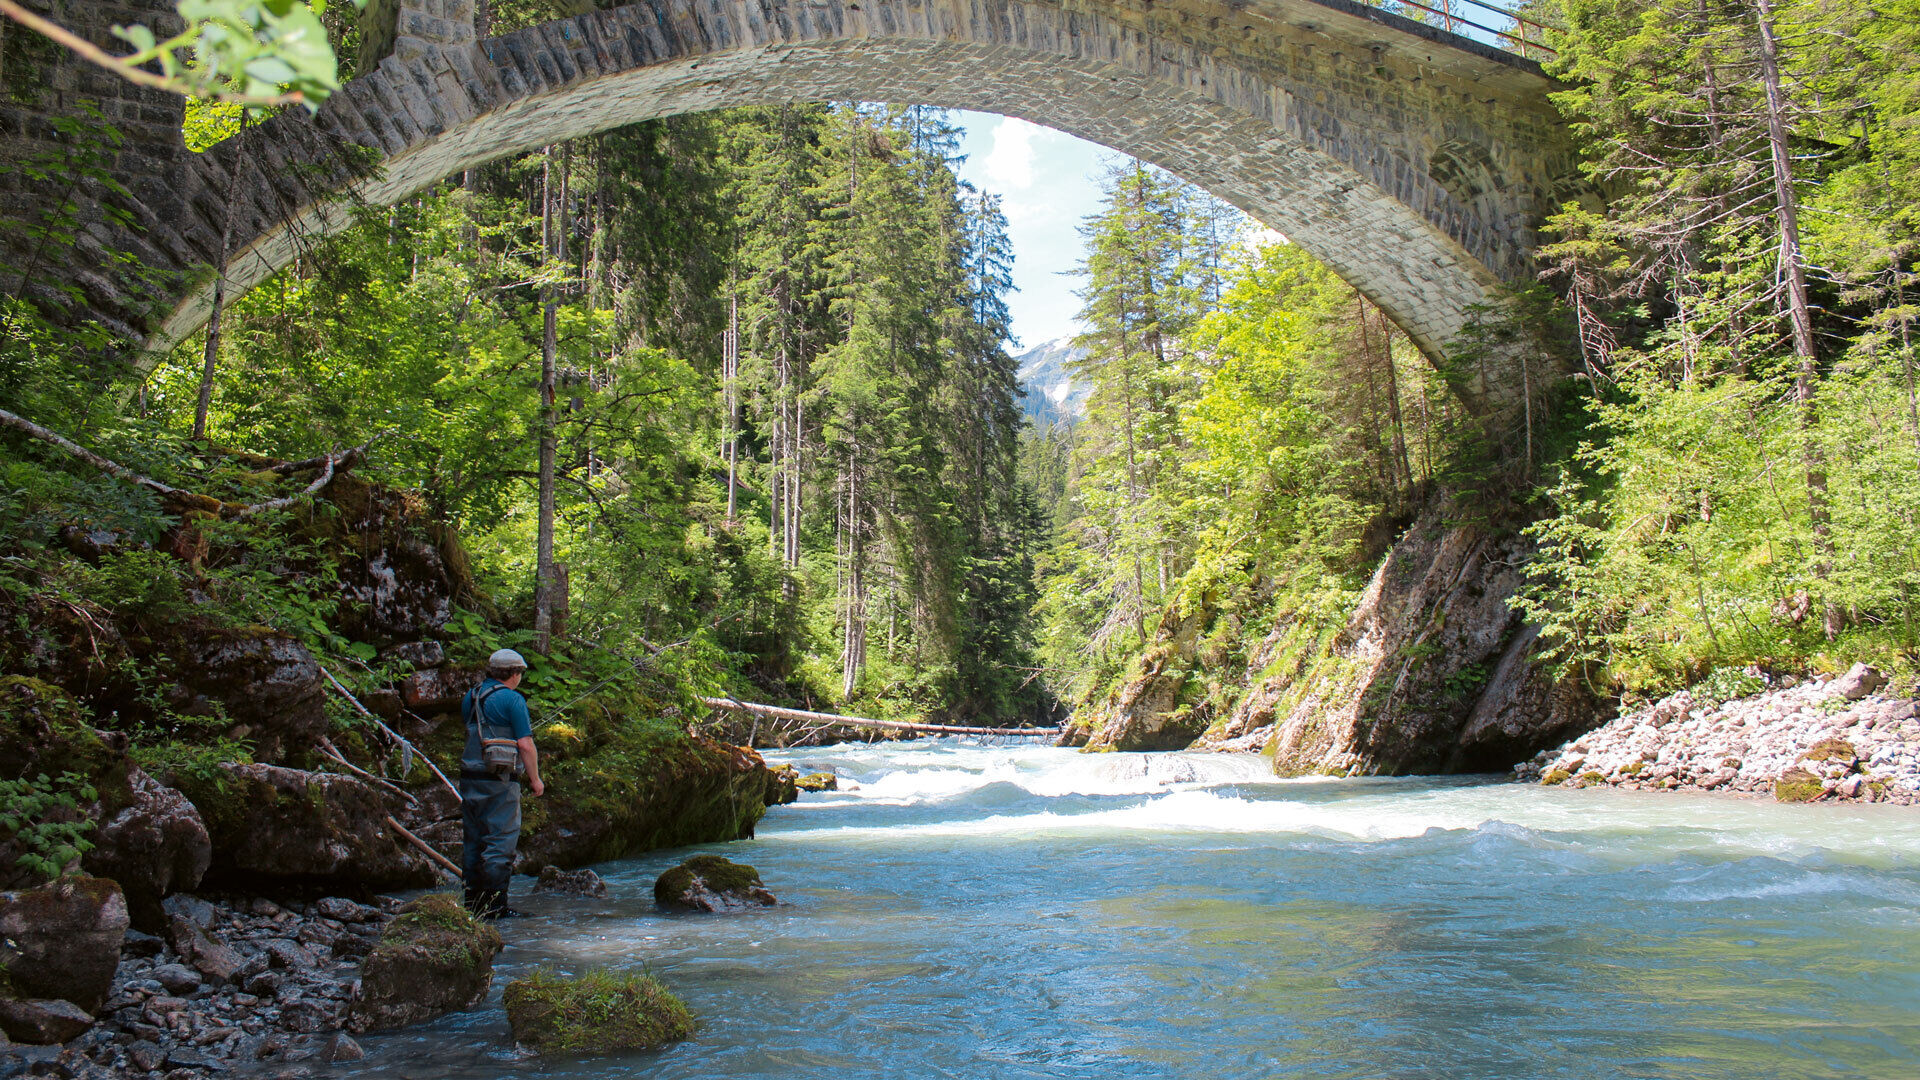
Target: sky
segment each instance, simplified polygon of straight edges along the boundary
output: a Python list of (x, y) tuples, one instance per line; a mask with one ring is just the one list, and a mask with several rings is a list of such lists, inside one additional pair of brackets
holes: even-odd
[(1057, 131), (1013, 118), (974, 112), (954, 112), (950, 118), (965, 131), (960, 150), (967, 158), (958, 169), (960, 176), (986, 192), (1001, 195), (1014, 255), (1013, 279), (1018, 291), (1008, 298), (1017, 353), (1050, 340), (1078, 332), (1075, 317), (1081, 303), (1073, 293), (1082, 283), (1070, 273), (1081, 260), (1082, 244), (1077, 229), (1085, 217), (1097, 211), (1100, 200), (1099, 179), (1108, 161), (1120, 159), (1116, 152)]

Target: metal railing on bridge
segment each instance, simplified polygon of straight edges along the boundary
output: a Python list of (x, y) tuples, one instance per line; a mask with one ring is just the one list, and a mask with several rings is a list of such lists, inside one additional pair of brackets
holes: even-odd
[(1484, 0), (1371, 0), (1377, 6), (1530, 59), (1550, 60), (1558, 54), (1547, 42), (1550, 35), (1562, 28), (1534, 18), (1517, 10)]

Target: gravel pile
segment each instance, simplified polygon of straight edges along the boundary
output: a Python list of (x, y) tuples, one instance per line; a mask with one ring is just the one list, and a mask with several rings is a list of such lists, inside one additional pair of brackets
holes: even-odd
[(1556, 750), (1545, 751), (1515, 768), (1517, 779), (1578, 787), (1604, 784), (1623, 788), (1715, 790), (1773, 796), (1787, 802), (1832, 799), (1905, 803), (1920, 802), (1920, 721), (1915, 699), (1881, 694), (1887, 680), (1871, 668), (1859, 664), (1842, 676), (1798, 681), (1782, 679), (1776, 689), (1721, 703), (1680, 692), (1642, 710), (1628, 713)]
[(255, 1076), (307, 1076), (326, 1063), (359, 1059), (363, 1052), (342, 1028), (359, 973), (359, 962), (378, 940), (399, 901), (372, 908), (340, 897), (284, 906), (262, 899), (224, 903), (177, 895), (166, 900), (171, 929), (164, 938), (129, 930), (107, 1008), (93, 1028), (64, 1047), (11, 1047), (0, 1053), (0, 1077), (22, 1074), (84, 1079), (194, 1080), (233, 1073)]

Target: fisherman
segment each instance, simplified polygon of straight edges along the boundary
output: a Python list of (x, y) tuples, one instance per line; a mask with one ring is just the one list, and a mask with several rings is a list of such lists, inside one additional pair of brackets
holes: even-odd
[(544, 794), (525, 698), (518, 690), (527, 666), (523, 657), (512, 649), (500, 649), (490, 656), (485, 680), (463, 698), (461, 709), (467, 735), (460, 780), (463, 826), (463, 869), (466, 907), (476, 916), (493, 919), (519, 915), (506, 904), (521, 824), (519, 781), (523, 774), (534, 797)]

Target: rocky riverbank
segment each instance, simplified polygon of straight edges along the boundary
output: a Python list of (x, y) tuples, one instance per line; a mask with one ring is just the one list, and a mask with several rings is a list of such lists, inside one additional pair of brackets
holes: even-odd
[[(107, 942), (109, 963), (118, 955), (97, 1021), (80, 1008), (58, 1009), (65, 1001), (14, 1002), (13, 1032), (20, 1035), (21, 1005), (34, 1004), (44, 1015), (37, 1036), (58, 1038), (47, 1045), (0, 1045), (0, 1077), (24, 1074), (83, 1079), (189, 1080), (259, 1066), (263, 1075), (303, 1076), (324, 1063), (359, 1059), (363, 1053), (346, 1029), (363, 959), (375, 948), (402, 902), (384, 897), (369, 905), (338, 897), (285, 905), (261, 898), (222, 902), (177, 894), (166, 899), (168, 930), (157, 936), (129, 929), (117, 946)], [(71, 943), (68, 963), (97, 961), (86, 943)]]
[(1875, 669), (1858, 665), (1839, 677), (1780, 678), (1770, 690), (1720, 702), (1683, 691), (1643, 709), (1634, 710), (1558, 748), (1542, 752), (1514, 769), (1517, 779), (1578, 787), (1603, 785), (1635, 790), (1694, 790), (1731, 792), (1790, 801), (1851, 800), (1913, 804), (1920, 801), (1920, 700), (1883, 692), (1887, 682)]

